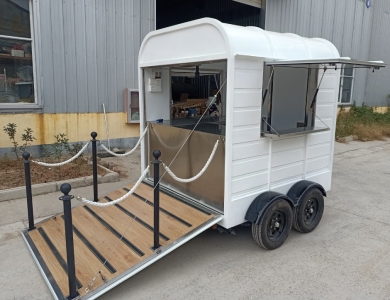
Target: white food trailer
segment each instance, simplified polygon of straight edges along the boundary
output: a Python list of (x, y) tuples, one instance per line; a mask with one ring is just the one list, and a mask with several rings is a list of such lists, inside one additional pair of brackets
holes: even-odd
[[(129, 110), (139, 119), (141, 131), (141, 177), (135, 182), (92, 201), (79, 196), (74, 197), (88, 204), (71, 208), (71, 185), (61, 185), (65, 212), (34, 225), (31, 196), (29, 210), (29, 227), (23, 231), (23, 237), (55, 299), (95, 299), (137, 273), (212, 226), (231, 232), (233, 227), (244, 223), (252, 226), (253, 240), (265, 249), (275, 249), (285, 242), (292, 227), (304, 234), (314, 230), (321, 220), (324, 208), (324, 198), (331, 187), (334, 141), (341, 68), (369, 68), (375, 70), (384, 66), (383, 62), (363, 62), (340, 57), (336, 48), (328, 41), (317, 38), (310, 39), (291, 34), (268, 32), (256, 27), (243, 27), (224, 24), (213, 19), (206, 18), (151, 32), (145, 37), (139, 53), (139, 112), (136, 105)], [(161, 193), (151, 185), (159, 186)], [(134, 104), (131, 95), (129, 103)]]
[[(326, 40), (318, 38), (303, 38), (295, 34), (270, 32), (254, 27), (243, 27), (225, 24), (211, 18), (205, 18), (149, 33), (143, 41), (139, 56), (140, 121), (142, 132), (149, 124), (149, 137), (142, 142), (141, 155), (142, 172), (153, 158), (152, 153), (156, 149), (161, 150), (161, 158), (178, 177), (189, 178), (198, 174), (208, 159), (217, 140), (221, 141), (209, 167), (199, 179), (190, 183), (178, 182), (167, 174), (160, 180), (166, 192), (205, 206), (223, 216), (218, 225), (228, 229), (245, 222), (252, 222), (253, 239), (261, 246), (267, 249), (277, 248), (286, 240), (292, 226), (304, 233), (312, 231), (320, 222), (324, 207), (324, 198), (331, 187), (334, 141), (341, 68), (370, 68), (374, 70), (384, 66), (383, 62), (364, 62), (340, 57), (334, 45)], [(207, 113), (181, 118), (170, 109), (172, 105), (172, 77), (181, 75), (199, 77), (219, 74), (217, 86), (220, 90), (218, 96), (221, 100), (218, 118)]]

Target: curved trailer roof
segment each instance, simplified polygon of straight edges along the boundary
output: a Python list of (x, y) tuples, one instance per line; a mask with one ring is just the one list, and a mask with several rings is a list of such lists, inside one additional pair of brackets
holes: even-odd
[(149, 33), (142, 43), (139, 55), (139, 66), (143, 67), (163, 65), (182, 64), (198, 61), (206, 61), (232, 58), (236, 55), (242, 55), (266, 58), (268, 60), (290, 60), (333, 59), (340, 58), (338, 51), (332, 43), (324, 39), (318, 38), (304, 38), (292, 33), (281, 33), (266, 31), (257, 27), (244, 27), (222, 23), (214, 19), (204, 18)]

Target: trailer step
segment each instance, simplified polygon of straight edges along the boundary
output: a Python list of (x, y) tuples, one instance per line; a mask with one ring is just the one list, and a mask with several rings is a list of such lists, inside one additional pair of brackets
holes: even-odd
[[(116, 205), (104, 208), (82, 205), (72, 209), (77, 286), (81, 299), (95, 299), (122, 282), (161, 258), (221, 220), (224, 217), (204, 208), (195, 208), (191, 205), (164, 193), (160, 193), (160, 247), (157, 252), (152, 249), (153, 243), (153, 189), (149, 185), (141, 184), (136, 190), (134, 195)], [(68, 294), (68, 286), (64, 223), (62, 214), (36, 224), (36, 229), (29, 231), (23, 231), (23, 236), (55, 299), (66, 299)], [(132, 184), (99, 198), (99, 202), (109, 202), (123, 195), (132, 188)]]

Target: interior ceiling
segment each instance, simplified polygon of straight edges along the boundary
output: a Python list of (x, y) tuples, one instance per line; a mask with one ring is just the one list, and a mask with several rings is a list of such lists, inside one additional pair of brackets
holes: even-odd
[(249, 2), (240, 2), (243, 1), (253, 1), (251, 0), (239, 0), (241, 1), (230, 0), (156, 0), (156, 28), (159, 29), (186, 22), (206, 17), (213, 18), (225, 23), (242, 26), (255, 26), (260, 27), (262, 26), (261, 9), (252, 5), (248, 5)]
[[(182, 0), (156, 0), (156, 8), (159, 10), (168, 10), (173, 7), (180, 5), (182, 5), (184, 1)], [(186, 3), (190, 3), (199, 8), (201, 10), (204, 5), (204, 0), (187, 0)]]

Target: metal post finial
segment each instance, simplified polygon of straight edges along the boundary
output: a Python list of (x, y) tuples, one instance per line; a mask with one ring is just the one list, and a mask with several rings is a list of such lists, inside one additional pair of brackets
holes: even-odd
[(22, 155), (22, 157), (26, 160), (28, 160), (30, 157), (30, 153), (28, 152), (24, 152)]
[(63, 194), (67, 196), (70, 193), (71, 189), (71, 185), (67, 183), (63, 183), (60, 188), (60, 190)]
[(91, 136), (93, 139), (97, 139), (95, 138), (99, 135), (95, 132), (91, 132)]
[(155, 150), (153, 153), (154, 158), (157, 160), (158, 160), (158, 159), (161, 155), (161, 151), (159, 150)]

